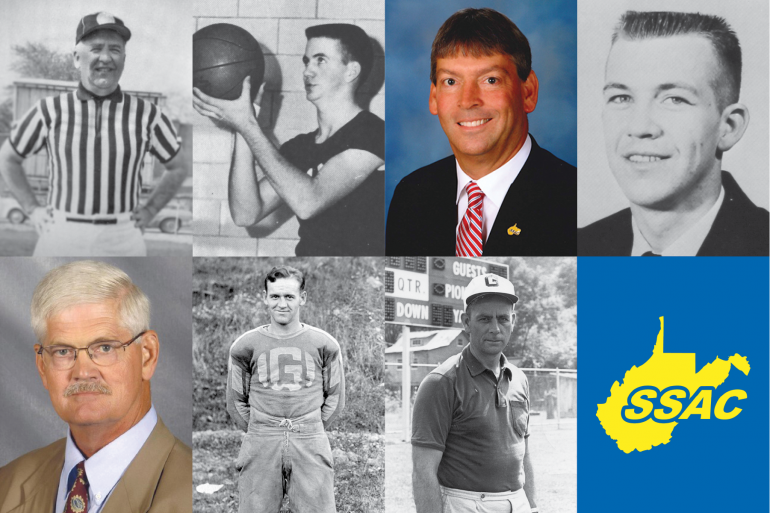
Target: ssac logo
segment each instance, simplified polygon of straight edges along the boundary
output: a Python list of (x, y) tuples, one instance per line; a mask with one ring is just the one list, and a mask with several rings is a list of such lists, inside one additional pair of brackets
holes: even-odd
[(699, 372), (695, 373), (695, 353), (664, 353), (663, 346), (664, 324), (661, 316), (661, 326), (651, 359), (638, 367), (634, 366), (626, 372), (622, 385), (615, 381), (606, 402), (598, 405), (597, 415), (607, 435), (617, 442), (618, 448), (627, 453), (637, 450), (641, 452), (670, 441), (677, 421), (691, 418), (729, 420), (741, 414), (740, 402), (748, 397), (744, 390), (731, 390), (717, 395), (717, 389), (727, 378), (733, 366), (748, 376), (750, 368), (747, 358), (736, 353), (725, 361), (717, 357), (714, 361), (705, 365)]

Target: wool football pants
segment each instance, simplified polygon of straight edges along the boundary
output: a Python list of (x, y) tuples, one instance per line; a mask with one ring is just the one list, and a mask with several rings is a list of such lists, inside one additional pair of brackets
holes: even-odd
[(334, 481), (333, 465), (330, 446), (321, 421), (303, 423), (301, 419), (284, 419), (268, 424), (250, 425), (241, 447), (236, 466), (240, 473), (239, 482), (239, 513), (278, 513), (285, 491), (288, 495), (293, 513), (336, 513), (336, 509), (333, 489)]

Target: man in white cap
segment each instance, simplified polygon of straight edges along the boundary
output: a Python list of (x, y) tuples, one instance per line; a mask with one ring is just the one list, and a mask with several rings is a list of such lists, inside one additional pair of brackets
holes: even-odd
[(470, 342), (459, 354), (449, 358), (424, 379), (418, 390), (413, 411), (412, 447), (413, 453), (413, 486), (417, 513), (496, 512), (528, 513), (537, 511), (533, 471), (528, 447), (530, 402), (528, 381), (524, 373), (508, 361), (502, 353), (508, 343), (515, 321), (514, 305), (518, 300), (511, 282), (493, 273), (475, 277), (465, 289), (462, 322)]

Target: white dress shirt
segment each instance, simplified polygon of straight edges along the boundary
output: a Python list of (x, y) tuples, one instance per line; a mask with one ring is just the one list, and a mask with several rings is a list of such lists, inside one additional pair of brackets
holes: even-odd
[[(150, 435), (157, 422), (157, 415), (153, 405), (146, 415), (135, 425), (89, 458), (85, 460), (85, 472), (89, 485), (89, 502), (88, 513), (99, 513), (113, 489)], [(65, 451), (65, 458), (59, 482), (55, 513), (60, 513), (64, 511), (66, 498), (68, 477), (72, 469), (85, 458), (72, 440), (70, 432), (68, 432)]]
[[(696, 256), (711, 229), (725, 196), (724, 187), (721, 187), (719, 196), (714, 205), (709, 209), (705, 215), (701, 218), (660, 253), (661, 256)], [(639, 229), (635, 220), (632, 215), (633, 244), (631, 256), (640, 256), (649, 251), (655, 253)]]
[(457, 184), (458, 182), (456, 199), (457, 209), (457, 216), (456, 235), (468, 206), (468, 195), (466, 189), (467, 184), (471, 181), (475, 181), (484, 194), (483, 201), (483, 219), (482, 228), (484, 243), (488, 240), (489, 233), (494, 224), (495, 220), (506, 194), (521, 170), (529, 155), (532, 147), (531, 139), (528, 134), (525, 142), (518, 152), (508, 161), (504, 165), (478, 180), (474, 180), (461, 169), (460, 164), (456, 161)]

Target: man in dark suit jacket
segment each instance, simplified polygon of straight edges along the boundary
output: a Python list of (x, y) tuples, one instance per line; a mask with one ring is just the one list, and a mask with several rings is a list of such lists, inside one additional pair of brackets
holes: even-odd
[[(527, 114), (535, 110), (538, 94), (538, 80), (531, 68), (531, 53), (527, 39), (507, 17), (493, 10), (485, 8), (459, 10), (443, 24), (434, 40), (431, 53), (431, 86), (429, 104), (431, 113), (438, 116), (454, 155), (409, 174), (397, 186), (389, 209), (386, 233), (386, 255), (576, 255), (576, 169), (540, 147), (528, 133)], [(482, 191), (480, 203), (476, 190)]]
[(748, 107), (738, 102), (741, 76), (741, 52), (738, 39), (724, 20), (714, 16), (689, 13), (628, 11), (621, 19), (607, 60), (604, 91), (605, 103), (603, 115), (605, 139), (610, 168), (632, 206), (578, 230), (578, 254), (582, 256), (768, 256), (768, 211), (754, 205), (729, 173), (721, 170), (722, 156), (742, 138), (749, 120)]
[[(695, 256), (768, 256), (768, 232), (770, 228), (768, 221), (768, 211), (753, 204), (741, 189), (730, 173), (723, 171), (721, 178), (725, 193), (724, 200), (706, 237)], [(634, 239), (631, 208), (627, 208), (579, 230), (579, 254), (584, 255), (619, 256), (631, 256)]]

